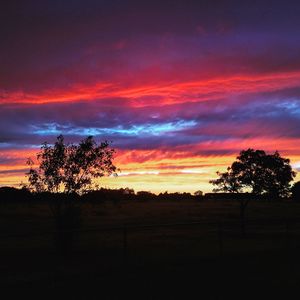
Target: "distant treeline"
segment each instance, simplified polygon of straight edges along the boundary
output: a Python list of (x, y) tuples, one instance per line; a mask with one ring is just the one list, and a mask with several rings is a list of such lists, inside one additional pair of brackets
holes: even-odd
[(42, 193), (32, 193), (26, 189), (19, 189), (11, 187), (0, 187), (0, 202), (4, 203), (17, 202), (43, 202), (59, 200), (72, 200), (93, 203), (99, 203), (109, 201), (115, 202), (124, 201), (161, 201), (165, 200), (170, 201), (180, 201), (193, 200), (198, 201), (231, 200), (243, 200), (248, 199), (248, 200), (271, 201), (299, 201), (300, 199), (295, 195), (288, 199), (276, 199), (268, 197), (264, 195), (255, 195), (248, 193), (208, 193), (204, 194), (198, 191), (194, 194), (183, 192), (185, 193), (177, 193), (179, 192), (171, 193), (165, 192), (157, 195), (147, 191), (142, 191), (136, 192), (131, 188), (109, 189), (103, 188), (86, 193), (82, 195), (73, 194), (53, 193), (46, 192)]

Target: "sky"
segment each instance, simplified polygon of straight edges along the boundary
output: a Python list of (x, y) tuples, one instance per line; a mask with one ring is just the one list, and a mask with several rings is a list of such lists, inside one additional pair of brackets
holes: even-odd
[(34, 158), (42, 142), (53, 143), (59, 134), (63, 134), (67, 142), (76, 143), (90, 135), (97, 141), (109, 140), (116, 151), (115, 164), (121, 171), (118, 177), (102, 178), (99, 183), (104, 187), (115, 188), (127, 187), (154, 192), (210, 192), (213, 187), (207, 181), (217, 178), (216, 171), (224, 171), (234, 160), (240, 151), (248, 148), (261, 149), (271, 153), (277, 150), (284, 157), (290, 158), (294, 170), (300, 171), (300, 1), (180, 1), (72, 0), (11, 1), (0, 6), (0, 186), (17, 186), (26, 180), (24, 175), (28, 168), (25, 163), (28, 157)]

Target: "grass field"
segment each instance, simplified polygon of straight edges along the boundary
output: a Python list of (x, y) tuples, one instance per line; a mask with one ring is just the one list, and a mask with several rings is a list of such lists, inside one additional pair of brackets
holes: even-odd
[[(285, 297), (297, 292), (300, 281), (300, 263), (298, 259), (298, 251), (300, 247), (300, 224), (297, 220), (300, 212), (299, 203), (261, 202), (250, 202), (247, 212), (247, 234), (242, 238), (239, 223), (239, 208), (238, 203), (227, 201), (198, 202), (194, 201), (162, 201), (160, 202), (129, 202), (89, 204), (81, 204), (82, 222), (80, 231), (75, 234), (74, 246), (67, 256), (63, 256), (57, 252), (54, 241), (56, 229), (55, 222), (47, 204), (30, 203), (25, 205), (17, 204), (6, 204), (1, 206), (0, 213), (1, 236), (0, 245), (1, 287), (15, 297), (20, 293), (39, 298), (42, 292), (42, 298), (111, 299), (120, 299), (128, 296), (132, 298), (147, 299), (231, 299), (235, 297), (241, 299), (266, 299), (280, 295)], [(156, 225), (153, 227), (140, 227), (143, 225)]]

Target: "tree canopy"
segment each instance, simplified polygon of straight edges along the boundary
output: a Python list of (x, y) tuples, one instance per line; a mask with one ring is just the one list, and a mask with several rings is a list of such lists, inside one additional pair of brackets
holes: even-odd
[(300, 181), (298, 181), (295, 183), (294, 184), (291, 190), (292, 192), (292, 196), (293, 200), (298, 201), (300, 201)]
[(31, 190), (38, 192), (49, 192), (82, 193), (92, 188), (93, 183), (93, 179), (112, 174), (116, 174), (116, 168), (113, 163), (115, 150), (110, 148), (110, 144), (106, 141), (97, 144), (92, 136), (87, 137), (77, 145), (73, 144), (65, 144), (63, 135), (59, 135), (53, 147), (46, 142), (42, 144), (40, 152), (37, 153), (37, 158), (38, 168), (34, 168), (34, 160), (28, 159), (27, 164), (31, 167), (27, 174), (29, 183), (27, 187)]
[(290, 183), (296, 175), (290, 164), (290, 160), (286, 158), (282, 158), (277, 151), (273, 154), (266, 154), (266, 152), (262, 150), (256, 150), (248, 148), (250, 149), (242, 150), (230, 167), (227, 168), (227, 172), (222, 173), (217, 171), (219, 178), (209, 182), (218, 187), (213, 190), (216, 191), (220, 191), (236, 193), (241, 192), (249, 192), (258, 195), (266, 194), (271, 196), (282, 197), (289, 195), (290, 191)]

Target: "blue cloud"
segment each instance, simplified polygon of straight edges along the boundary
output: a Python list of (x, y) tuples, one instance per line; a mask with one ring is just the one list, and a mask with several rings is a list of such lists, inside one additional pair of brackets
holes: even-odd
[(68, 135), (72, 135), (85, 136), (89, 135), (96, 136), (110, 135), (111, 136), (117, 135), (118, 136), (140, 136), (144, 137), (151, 136), (159, 136), (162, 134), (168, 134), (175, 133), (190, 128), (197, 126), (197, 122), (193, 120), (181, 120), (177, 121), (171, 122), (152, 124), (148, 123), (144, 124), (134, 125), (126, 127), (121, 125), (115, 127), (105, 128), (90, 127), (86, 128), (69, 125), (63, 125), (55, 123), (45, 123), (41, 125), (31, 125), (31, 133), (44, 136), (58, 135), (62, 133)]

